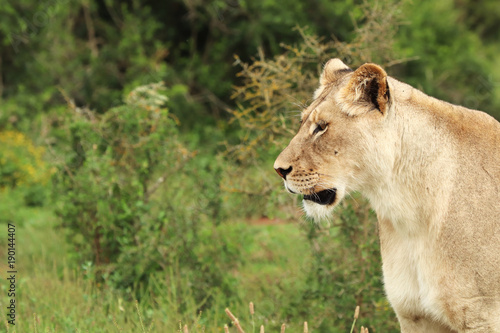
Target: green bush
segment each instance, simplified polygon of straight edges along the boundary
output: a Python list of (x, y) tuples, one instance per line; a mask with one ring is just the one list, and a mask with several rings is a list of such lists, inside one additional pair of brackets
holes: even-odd
[(7, 130), (0, 132), (0, 144), (3, 148), (0, 152), (0, 191), (7, 192), (15, 189), (23, 192), (24, 204), (28, 206), (44, 206), (47, 190), (47, 185), (54, 170), (44, 161), (45, 148), (36, 146), (27, 136), (20, 132)]
[[(217, 183), (212, 183), (201, 166), (193, 161), (194, 153), (185, 148), (179, 140), (176, 122), (165, 106), (167, 100), (164, 87), (157, 83), (134, 89), (127, 97), (124, 105), (109, 110), (103, 116), (85, 109), (70, 109), (65, 125), (58, 131), (67, 132), (68, 141), (64, 142), (60, 139), (56, 149), (66, 156), (55, 178), (57, 213), (70, 232), (71, 241), (80, 260), (93, 262), (93, 276), (99, 281), (124, 290), (133, 290), (137, 292), (136, 297), (141, 297), (141, 291), (148, 283), (150, 276), (159, 272), (173, 272), (174, 276), (183, 275), (182, 281), (196, 286), (194, 293), (196, 301), (207, 303), (214, 288), (230, 297), (237, 297), (231, 292), (232, 277), (224, 275), (224, 270), (235, 264), (234, 257), (238, 257), (240, 250), (232, 245), (218, 225)], [(167, 89), (166, 94), (175, 92)]]
[(51, 171), (49, 167), (43, 159), (45, 149), (42, 147), (37, 147), (27, 136), (20, 132), (14, 131), (0, 131), (0, 144), (3, 148), (0, 152), (0, 189), (10, 188), (14, 188), (21, 185), (30, 186), (40, 184), (45, 185), (50, 178)]
[(82, 234), (85, 238), (84, 248), (91, 247), (93, 251), (93, 258), (98, 265), (115, 261), (120, 252), (120, 247), (132, 241), (128, 236), (139, 229), (144, 215), (150, 214), (149, 200), (155, 189), (163, 180), (159, 171), (161, 167), (174, 172), (184, 158), (175, 139), (176, 131), (174, 121), (168, 117), (168, 110), (162, 107), (167, 98), (158, 92), (158, 86), (139, 87), (128, 96), (126, 104), (110, 110), (102, 117), (84, 109), (71, 110), (76, 115), (68, 117), (69, 147), (65, 147), (67, 160), (59, 169), (57, 186), (64, 195), (59, 214), (70, 228)]
[[(413, 58), (413, 61), (398, 64), (390, 73), (430, 95), (440, 99), (474, 109), (479, 109), (499, 118), (500, 99), (498, 95), (498, 85), (495, 81), (496, 67), (492, 61), (499, 52), (489, 47), (485, 47), (479, 35), (470, 30), (460, 19), (461, 15), (466, 7), (456, 8), (456, 1), (447, 0), (437, 3), (425, 2), (419, 5), (419, 10), (415, 11), (414, 5), (410, 2), (405, 3), (401, 9), (405, 17), (412, 17), (406, 23), (400, 27), (397, 40), (394, 47), (401, 54), (409, 58)], [(495, 18), (495, 11), (490, 14)], [(475, 12), (470, 12), (471, 17)]]

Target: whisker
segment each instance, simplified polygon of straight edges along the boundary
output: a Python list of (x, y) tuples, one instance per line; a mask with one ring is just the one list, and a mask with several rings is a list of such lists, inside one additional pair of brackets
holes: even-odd
[(293, 101), (291, 103), (300, 107), (304, 109), (311, 103), (311, 99), (309, 98), (305, 101), (301, 101), (297, 98), (294, 96), (290, 94), (288, 94), (284, 95)]
[(347, 192), (346, 195), (355, 202), (355, 203), (358, 207), (360, 205), (357, 201), (352, 195), (350, 192)]
[(319, 180), (321, 181), (316, 182), (316, 186), (317, 185), (324, 187), (325, 189), (332, 190), (332, 188), (333, 184), (331, 182), (327, 182), (323, 181)]
[(297, 111), (292, 112), (292, 111), (285, 113), (282, 115), (286, 118), (289, 118), (301, 116), (301, 112)]
[(317, 175), (327, 177), (334, 179), (336, 177), (327, 174), (321, 173), (316, 173)]
[(330, 181), (319, 181), (317, 182), (316, 182), (315, 186), (320, 186), (324, 188), (325, 190), (328, 189), (333, 188), (334, 186), (334, 184)]

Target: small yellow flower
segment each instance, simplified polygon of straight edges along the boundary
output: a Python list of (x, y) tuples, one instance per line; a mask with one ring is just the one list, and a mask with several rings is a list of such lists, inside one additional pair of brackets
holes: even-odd
[(43, 159), (45, 151), (44, 147), (38, 147), (34, 145), (32, 141), (21, 132), (13, 131), (2, 131), (0, 134), (0, 144), (2, 147), (0, 154), (0, 169), (10, 170), (15, 169), (14, 173), (9, 170), (2, 180), (2, 184), (15, 184), (13, 186), (25, 184), (31, 185), (40, 183), (45, 184), (49, 179), (51, 175), (55, 172), (54, 168), (48, 168)]

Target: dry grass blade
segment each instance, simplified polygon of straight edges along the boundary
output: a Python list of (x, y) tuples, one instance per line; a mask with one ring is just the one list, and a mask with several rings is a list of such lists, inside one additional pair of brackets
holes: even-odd
[(264, 328), (264, 327), (262, 324), (260, 328), (260, 333), (265, 333)]
[(224, 326), (224, 331), (225, 333), (229, 333), (229, 329), (226, 323)]
[(113, 315), (112, 320), (114, 325), (119, 332), (123, 332), (123, 331), (119, 326), (117, 323), (115, 315), (114, 317)]
[(283, 323), (281, 327), (281, 333), (285, 333), (286, 325)]
[(356, 306), (354, 315), (354, 319), (358, 319), (360, 307), (358, 306)]
[(152, 321), (149, 326), (147, 332), (148, 333), (150, 333), (153, 327), (154, 323), (154, 321)]
[(354, 318), (353, 323), (351, 328), (350, 333), (353, 333), (357, 318), (358, 318), (359, 314), (360, 307), (358, 306), (356, 306), (354, 314)]
[(34, 329), (35, 333), (37, 333), (37, 322), (36, 313), (33, 314), (34, 324)]
[(227, 307), (225, 310), (226, 314), (230, 317), (233, 322), (239, 333), (245, 333), (240, 324), (238, 320), (231, 312)]
[(308, 333), (308, 323), (306, 322), (304, 322), (304, 333)]
[(188, 326), (186, 325), (184, 325), (183, 329), (183, 333), (189, 333)]
[(255, 324), (254, 315), (255, 311), (254, 310), (254, 306), (253, 302), (250, 302), (249, 305), (249, 309), (251, 316), (252, 329), (252, 333), (256, 332), (255, 331)]
[(141, 328), (143, 333), (147, 332), (146, 331), (144, 327), (143, 321), (139, 306), (138, 300), (135, 300), (135, 305), (140, 321)]

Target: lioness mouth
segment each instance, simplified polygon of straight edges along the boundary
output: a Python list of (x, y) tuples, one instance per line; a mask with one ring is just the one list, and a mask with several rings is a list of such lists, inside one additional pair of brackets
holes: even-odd
[(336, 194), (336, 190), (334, 187), (333, 189), (329, 189), (309, 195), (304, 195), (304, 199), (307, 200), (312, 201), (321, 205), (328, 205), (332, 204), (335, 200)]

